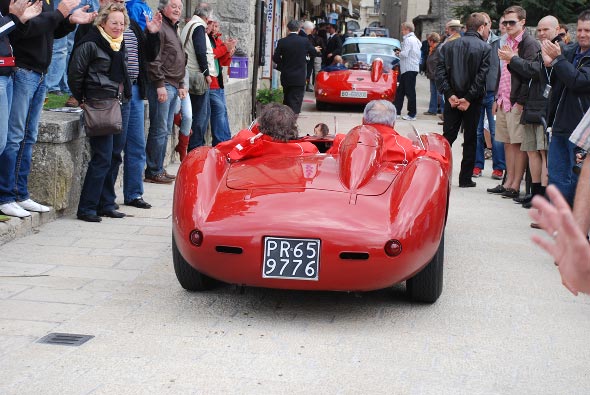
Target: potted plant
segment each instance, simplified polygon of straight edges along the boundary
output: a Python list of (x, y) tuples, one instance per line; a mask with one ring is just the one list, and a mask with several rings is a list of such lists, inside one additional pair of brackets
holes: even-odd
[(281, 88), (276, 89), (268, 88), (258, 89), (256, 96), (256, 111), (259, 115), (263, 106), (267, 104), (272, 102), (281, 103), (283, 102), (283, 92)]

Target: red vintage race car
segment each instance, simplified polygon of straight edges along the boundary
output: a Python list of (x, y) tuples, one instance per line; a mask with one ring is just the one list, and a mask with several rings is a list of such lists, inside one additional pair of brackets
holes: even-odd
[(371, 37), (350, 37), (343, 43), (343, 53), (342, 57), (346, 68), (341, 70), (327, 71), (320, 71), (316, 78), (315, 87), (316, 109), (325, 110), (329, 104), (336, 104), (363, 105), (373, 100), (383, 100), (393, 101), (395, 97), (399, 68), (399, 58), (395, 55), (395, 51), (401, 48), (399, 40), (391, 38)]
[(190, 291), (206, 290), (220, 282), (259, 287), (305, 290), (366, 291), (382, 289), (406, 280), (409, 294), (416, 301), (434, 303), (441, 293), (443, 281), (444, 235), (450, 189), (451, 151), (447, 141), (439, 134), (415, 135), (414, 144), (445, 159), (441, 161), (425, 154), (407, 163), (382, 162), (383, 138), (373, 127), (363, 126), (352, 130), (342, 142), (336, 155), (323, 153), (292, 156), (266, 155), (235, 161), (211, 146), (194, 149), (182, 163), (177, 176), (174, 190), (172, 247), (175, 272), (181, 286)]

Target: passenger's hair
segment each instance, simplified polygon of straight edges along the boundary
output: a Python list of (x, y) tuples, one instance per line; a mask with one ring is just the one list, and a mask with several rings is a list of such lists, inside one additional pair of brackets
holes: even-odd
[(269, 103), (263, 107), (261, 114), (258, 118), (258, 123), (260, 132), (278, 141), (286, 142), (298, 138), (297, 115), (288, 106), (277, 103)]
[(486, 19), (483, 14), (479, 13), (474, 13), (470, 14), (466, 22), (466, 27), (468, 31), (476, 31), (487, 22)]
[(318, 128), (319, 127), (322, 134), (322, 137), (324, 137), (329, 134), (329, 130), (328, 126), (324, 123), (318, 123), (314, 128), (314, 130)]
[(503, 14), (504, 16), (510, 13), (516, 13), (519, 20), (526, 19), (526, 11), (522, 7), (516, 5), (512, 6), (511, 6), (504, 10)]
[(106, 22), (111, 12), (119, 11), (123, 13), (124, 17), (125, 29), (129, 26), (130, 22), (125, 5), (120, 3), (111, 3), (106, 6), (100, 8), (97, 16), (94, 21), (94, 26), (98, 26)]
[(206, 19), (210, 16), (211, 12), (211, 8), (209, 4), (208, 3), (204, 3), (202, 2), (197, 5), (194, 12), (194, 15), (201, 17), (202, 19)]
[(412, 22), (408, 21), (404, 22), (401, 25), (402, 28), (405, 28), (411, 32), (414, 32), (415, 30), (414, 24)]
[(438, 43), (440, 42), (440, 35), (434, 31), (427, 36), (427, 40), (429, 40), (433, 42)]
[[(590, 9), (586, 9), (580, 13), (577, 19), (579, 21), (590, 21)], [(567, 34), (568, 30), (567, 26), (562, 27), (565, 29), (565, 30)]]
[(299, 31), (300, 27), (300, 22), (296, 20), (292, 19), (294, 20), (290, 20), (287, 25), (287, 29), (291, 32), (295, 32)]
[(315, 27), (314, 23), (310, 21), (305, 21), (303, 24), (303, 28), (306, 29), (314, 29)]
[(395, 106), (391, 102), (384, 100), (373, 100), (367, 104), (364, 110), (363, 117), (363, 123), (368, 124), (380, 124), (389, 126), (393, 127), (395, 123), (396, 115), (397, 115)]

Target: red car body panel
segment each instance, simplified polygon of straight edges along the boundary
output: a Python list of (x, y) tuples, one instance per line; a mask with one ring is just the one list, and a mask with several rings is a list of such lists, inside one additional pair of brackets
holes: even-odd
[[(366, 104), (373, 100), (385, 100), (394, 101), (397, 85), (398, 71), (396, 70), (381, 74), (376, 82), (372, 80), (370, 70), (353, 70), (332, 71), (330, 72), (321, 71), (316, 78), (315, 92), (316, 102), (335, 104), (344, 104), (359, 105)], [(341, 97), (341, 91), (358, 91), (367, 92), (367, 98)]]
[[(367, 145), (366, 140), (340, 150), (340, 155), (321, 154), (295, 157), (262, 157), (231, 163), (216, 148), (204, 147), (193, 150), (182, 163), (176, 179), (173, 207), (173, 236), (181, 256), (199, 272), (227, 283), (272, 288), (311, 290), (367, 291), (385, 288), (408, 278), (421, 270), (435, 254), (444, 230), (450, 189), (451, 153), (449, 145), (440, 135), (433, 134), (424, 137), (427, 146), (449, 159), (446, 165), (429, 157), (420, 157), (407, 165), (380, 162), (380, 136)], [(321, 239), (318, 281), (306, 281), (290, 279), (263, 278), (263, 241), (265, 236)], [(400, 240), (403, 252), (395, 257), (386, 255), (384, 246), (391, 239)], [(199, 229), (203, 236), (201, 246), (194, 246), (190, 240), (191, 231)], [(369, 259), (346, 259), (347, 253)]]

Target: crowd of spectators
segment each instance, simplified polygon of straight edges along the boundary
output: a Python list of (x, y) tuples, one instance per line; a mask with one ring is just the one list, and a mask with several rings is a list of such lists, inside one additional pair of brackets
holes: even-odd
[[(123, 200), (125, 205), (148, 209), (152, 206), (143, 199), (143, 182), (171, 184), (175, 177), (164, 169), (164, 156), (176, 112), (182, 113), (179, 142), (176, 148), (182, 161), (188, 151), (205, 144), (204, 135), (210, 127), (215, 145), (231, 137), (223, 87), (223, 67), (229, 65), (237, 43), (235, 39), (222, 40), (219, 25), (208, 3), (199, 3), (192, 18), (200, 24), (186, 41), (181, 41), (178, 27), (183, 7), (182, 0), (160, 0), (157, 11), (152, 11), (144, 0), (65, 0), (30, 2), (23, 0), (1, 0), (0, 6), (0, 221), (12, 217), (28, 217), (33, 212), (48, 212), (51, 208), (33, 201), (27, 187), (33, 147), (36, 141), (41, 110), (47, 94), (71, 95), (65, 105), (85, 107), (85, 100), (113, 97), (121, 101), (122, 132), (98, 137), (90, 137), (91, 157), (85, 177), (77, 213), (79, 219), (99, 223), (102, 216), (122, 218), (126, 215), (119, 211), (114, 188), (120, 165), (124, 165)], [(188, 90), (190, 72), (200, 69), (206, 81), (205, 94), (194, 94)], [(146, 139), (144, 125), (144, 102), (147, 98), (149, 105), (150, 126)]]

